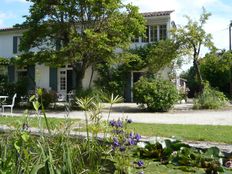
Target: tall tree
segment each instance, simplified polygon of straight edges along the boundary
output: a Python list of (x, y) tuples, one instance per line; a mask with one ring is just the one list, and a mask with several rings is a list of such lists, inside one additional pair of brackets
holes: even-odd
[(212, 52), (214, 53), (205, 54), (207, 55), (202, 59), (200, 67), (202, 74), (203, 78), (208, 81), (212, 87), (215, 87), (226, 94), (230, 94), (231, 71), (232, 69), (232, 53), (229, 51), (224, 51), (217, 53)]
[(178, 44), (182, 47), (183, 53), (186, 55), (190, 55), (193, 59), (193, 65), (196, 71), (198, 79), (202, 87), (203, 87), (203, 81), (199, 65), (200, 54), (202, 47), (205, 47), (210, 49), (214, 48), (211, 34), (205, 33), (207, 32), (203, 29), (208, 19), (211, 14), (209, 13), (203, 8), (203, 11), (201, 15), (199, 21), (192, 20), (190, 17), (186, 16), (187, 20), (188, 20), (187, 24), (182, 26), (178, 26), (177, 28), (173, 28), (172, 31), (173, 36), (177, 43)]
[[(145, 22), (143, 16), (138, 13), (138, 8), (129, 4), (124, 5), (121, 0), (38, 0), (26, 0), (32, 3), (30, 10), (30, 14), (26, 17), (26, 21), (19, 26), (27, 29), (23, 35), (21, 44), (20, 45), (21, 50), (25, 52), (25, 54), (21, 55), (20, 63), (45, 63), (49, 65), (62, 65), (70, 63), (77, 74), (77, 83), (81, 88), (82, 80), (84, 77), (86, 69), (91, 66), (94, 71), (97, 64), (102, 62), (106, 62), (114, 56), (116, 48), (120, 48), (124, 49), (130, 46), (131, 38), (144, 34), (144, 26)], [(39, 47), (38, 51), (36, 53), (28, 52), (35, 47)]]

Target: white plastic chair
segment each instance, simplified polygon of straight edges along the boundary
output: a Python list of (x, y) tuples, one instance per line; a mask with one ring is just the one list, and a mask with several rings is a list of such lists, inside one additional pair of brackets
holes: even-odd
[(4, 114), (4, 109), (8, 107), (9, 108), (11, 109), (11, 116), (13, 112), (13, 108), (15, 104), (15, 99), (17, 95), (16, 93), (15, 93), (12, 99), (12, 104), (8, 105), (2, 105), (2, 110)]

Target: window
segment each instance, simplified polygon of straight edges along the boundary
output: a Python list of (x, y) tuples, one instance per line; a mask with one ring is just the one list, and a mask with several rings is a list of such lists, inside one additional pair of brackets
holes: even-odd
[[(144, 43), (151, 42), (156, 42), (160, 40), (165, 40), (167, 37), (167, 25), (165, 24), (161, 25), (156, 25), (146, 26), (146, 31), (145, 36), (147, 37), (144, 37), (140, 40)], [(135, 38), (131, 41), (135, 42), (139, 42), (139, 38)]]
[(139, 37), (134, 37), (136, 38), (132, 38), (132, 42), (139, 42)]
[(28, 77), (27, 68), (26, 66), (18, 68), (17, 67), (17, 72), (16, 70), (17, 76), (17, 81), (23, 80)]
[(165, 40), (167, 37), (167, 26), (165, 25), (160, 25), (159, 28), (160, 26), (159, 31), (159, 40)]
[(19, 46), (21, 38), (21, 36), (13, 36), (13, 53), (16, 54), (19, 52)]
[(157, 42), (158, 41), (158, 37), (156, 36), (158, 36), (157, 31), (158, 33), (158, 26), (156, 25), (152, 26), (150, 26), (150, 42)]
[(142, 42), (149, 42), (149, 28), (151, 27), (147, 26), (146, 25), (146, 30), (145, 37), (142, 38)]

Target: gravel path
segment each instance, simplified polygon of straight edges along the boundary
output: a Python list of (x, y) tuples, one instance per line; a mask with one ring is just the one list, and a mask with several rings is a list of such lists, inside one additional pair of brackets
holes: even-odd
[[(155, 113), (141, 112), (137, 105), (133, 103), (127, 104), (123, 103), (121, 104), (117, 104), (113, 107), (113, 111), (111, 114), (110, 119), (127, 118), (132, 118), (133, 122), (144, 123), (149, 123), (172, 124), (187, 124), (210, 125), (232, 125), (232, 110), (222, 110), (218, 111), (208, 110), (203, 110), (199, 111), (191, 110), (190, 109), (192, 105), (188, 104), (176, 105), (176, 110), (166, 113)], [(48, 117), (64, 118), (67, 114), (66, 112), (56, 111), (54, 112), (50, 111), (46, 113)], [(84, 119), (84, 113), (81, 111), (72, 111), (68, 114), (70, 118), (75, 118)], [(107, 109), (105, 109), (103, 113), (103, 119), (107, 120), (108, 114)], [(19, 116), (23, 112), (18, 112), (17, 114), (13, 114)]]

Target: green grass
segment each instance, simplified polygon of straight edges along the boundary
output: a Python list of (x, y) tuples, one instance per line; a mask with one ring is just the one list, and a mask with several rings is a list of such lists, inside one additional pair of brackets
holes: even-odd
[[(26, 117), (12, 117), (8, 116), (8, 117), (3, 116), (5, 117), (0, 117), (0, 125), (4, 125), (16, 127), (18, 126), (22, 126), (23, 123), (26, 123)], [(65, 123), (65, 119), (55, 118), (48, 118), (48, 121), (51, 126), (51, 128), (54, 128), (63, 125)], [(35, 117), (31, 117), (27, 119), (30, 127), (39, 127), (39, 119)], [(40, 118), (42, 119), (42, 125), (44, 128), (46, 127), (45, 120), (44, 118)], [(71, 119), (73, 120), (68, 120), (73, 122), (77, 121), (80, 121), (77, 119)]]
[(191, 167), (175, 166), (171, 164), (166, 165), (162, 165), (158, 162), (154, 162), (151, 160), (143, 160), (145, 163), (145, 168), (143, 169), (134, 169), (133, 173), (138, 173), (143, 170), (145, 174), (191, 174), (189, 173), (201, 174), (206, 173), (203, 171), (205, 170), (201, 168)]
[[(129, 129), (130, 128), (144, 136), (155, 136), (170, 137), (174, 136), (181, 139), (188, 140), (210, 141), (215, 142), (222, 142), (232, 144), (232, 126), (221, 126), (199, 125), (180, 125), (158, 124), (147, 124), (137, 123), (133, 123), (129, 125)], [(0, 117), (0, 125), (16, 126), (21, 125), (24, 121), (25, 123), (25, 117)], [(57, 127), (62, 126), (62, 125), (65, 121), (65, 119), (53, 118), (48, 118), (49, 122), (52, 126), (50, 127)], [(32, 127), (38, 127), (38, 118), (29, 118), (29, 126)], [(45, 121), (42, 117), (42, 123), (44, 128), (46, 127), (45, 125)], [(79, 121), (80, 120), (74, 119), (76, 120), (70, 120), (74, 122)], [(79, 130), (75, 130), (78, 131), (85, 131), (85, 129), (81, 129)]]
[(175, 137), (187, 140), (193, 140), (206, 141), (217, 142), (232, 143), (232, 126), (220, 126), (200, 125), (183, 125), (155, 124), (146, 124), (134, 123), (130, 125), (130, 128), (134, 129), (134, 130), (142, 135), (147, 136), (155, 136), (170, 137), (175, 136)]
[[(145, 168), (141, 169), (133, 169), (133, 173), (138, 173), (143, 170), (145, 174), (205, 174), (205, 169), (201, 168), (186, 166), (176, 166), (171, 164), (163, 165), (158, 162), (155, 162), (151, 160), (143, 160), (145, 163)], [(231, 174), (232, 172), (232, 170), (228, 169), (224, 169), (226, 170), (222, 173), (229, 174)]]

